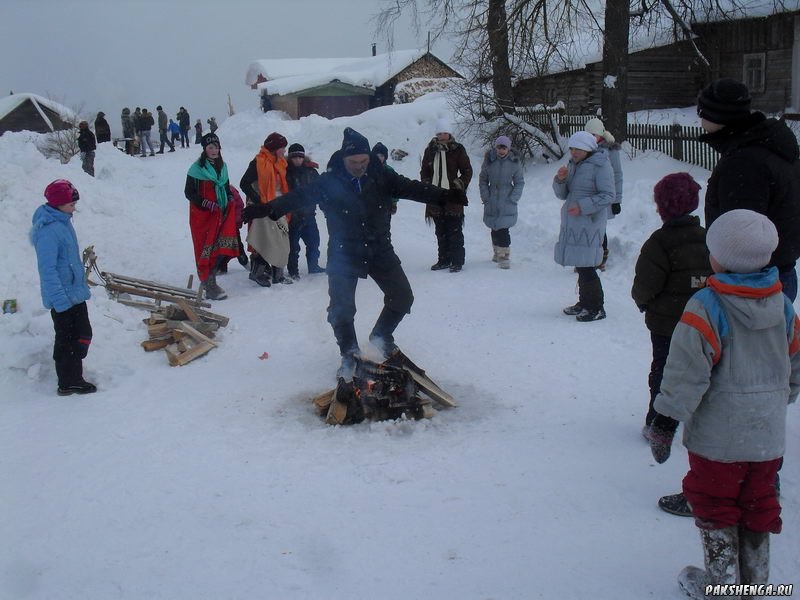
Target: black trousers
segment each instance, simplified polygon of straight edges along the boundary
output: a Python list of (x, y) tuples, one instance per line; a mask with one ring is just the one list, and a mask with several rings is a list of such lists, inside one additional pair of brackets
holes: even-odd
[(82, 302), (63, 312), (57, 312), (51, 309), (51, 316), (53, 320), (55, 332), (55, 339), (53, 355), (58, 379), (58, 386), (63, 387), (83, 383), (82, 364), (82, 359), (86, 357), (92, 337), (92, 330), (88, 315), (88, 309), (86, 303)]
[(650, 397), (648, 411), (646, 417), (645, 424), (649, 426), (657, 414), (654, 408), (654, 401), (660, 390), (665, 365), (669, 352), (671, 337), (656, 334), (651, 332), (652, 354), (652, 361), (648, 381), (650, 392)]
[(463, 266), (465, 259), (464, 239), (463, 230), (463, 222), (464, 218), (461, 216), (438, 216), (433, 218), (438, 246), (438, 258), (439, 262), (449, 262), (454, 265)]
[[(329, 274), (328, 279), (329, 297), (328, 316), (327, 320), (331, 324), (342, 354), (358, 346), (354, 326), (354, 318), (357, 311), (355, 300), (356, 288), (359, 280), (356, 276)], [(410, 284), (400, 264), (386, 271), (370, 269), (367, 275), (374, 280), (384, 294), (384, 307), (404, 315), (409, 313), (414, 300)]]
[(510, 232), (509, 228), (503, 228), (505, 229), (491, 230), (491, 237), (493, 245), (503, 248), (507, 248), (510, 247), (511, 238), (510, 237)]
[(604, 307), (604, 296), (602, 286), (597, 272), (596, 267), (577, 267), (578, 277), (579, 301), (582, 307), (591, 310), (598, 310)]
[(297, 274), (299, 268), (300, 240), (302, 240), (306, 248), (306, 261), (309, 269), (319, 266), (320, 250), (320, 236), (315, 217), (299, 217), (295, 214), (289, 225), (289, 238), (290, 250), (287, 267), (290, 274)]

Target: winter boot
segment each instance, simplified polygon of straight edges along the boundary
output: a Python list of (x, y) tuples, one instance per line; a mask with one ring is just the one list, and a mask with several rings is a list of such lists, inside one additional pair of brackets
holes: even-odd
[(668, 495), (661, 497), (658, 501), (659, 508), (668, 513), (678, 516), (693, 517), (691, 507), (683, 493), (678, 493), (676, 494)]
[(57, 393), (60, 396), (65, 396), (75, 394), (87, 394), (94, 393), (98, 390), (95, 385), (84, 380), (80, 382), (72, 385), (58, 386)]
[(271, 271), (267, 273), (267, 263), (259, 255), (254, 254), (251, 255), (250, 264), (251, 265), (249, 279), (255, 282), (262, 287), (271, 287)]
[(385, 307), (384, 307), (375, 324), (372, 331), (369, 336), (369, 340), (382, 354), (386, 359), (399, 349), (394, 342), (393, 333), (396, 328), (405, 316), (404, 313)]
[(578, 303), (564, 308), (562, 312), (566, 315), (573, 316), (578, 315), (583, 309), (583, 308), (579, 301)]
[(203, 284), (206, 298), (210, 300), (222, 300), (227, 298), (227, 293), (216, 282), (216, 272), (212, 272)]
[(504, 269), (510, 269), (510, 247), (499, 248), (498, 264), (499, 268)]
[[(755, 532), (739, 525), (739, 556), (740, 584), (768, 584), (770, 555), (769, 532)], [(742, 600), (752, 600), (755, 596), (742, 596)]]
[(337, 372), (337, 377), (343, 378), (347, 380), (352, 379), (356, 365), (355, 358), (360, 356), (360, 351), (353, 322), (334, 325), (333, 327), (334, 333), (340, 352), (342, 359), (341, 365)]
[(248, 265), (249, 260), (245, 250), (240, 239), (239, 244), (239, 253), (237, 259), (240, 264), (241, 265), (246, 268)]
[(272, 282), (275, 284), (279, 283), (288, 284), (293, 284), (293, 279), (285, 276), (284, 273), (283, 268), (274, 266), (271, 268), (272, 276)]
[(449, 272), (453, 273), (457, 273), (462, 271), (463, 265), (451, 264), (449, 268)]
[[(734, 526), (720, 529), (701, 529), (700, 533), (703, 545), (705, 570), (690, 566), (685, 567), (678, 576), (678, 582), (682, 590), (686, 595), (695, 600), (705, 600), (712, 596), (706, 596), (705, 592), (706, 586), (736, 584), (739, 564), (739, 541), (738, 528)], [(740, 596), (723, 596), (729, 600), (740, 600)]]
[(493, 253), (492, 262), (498, 263), (500, 258), (499, 253), (501, 249), (500, 247), (496, 246), (493, 245)]
[(601, 283), (599, 278), (596, 278), (579, 284), (579, 303), (583, 309), (576, 315), (576, 320), (580, 322), (586, 322), (600, 320), (605, 318), (606, 314), (603, 308), (604, 300), (604, 296)]
[(435, 264), (431, 266), (431, 270), (434, 271), (444, 270), (451, 267), (451, 260), (447, 259), (440, 258)]
[(593, 309), (583, 308), (576, 316), (576, 320), (579, 322), (588, 322), (600, 320), (605, 319), (607, 315), (602, 307), (598, 309)]
[(308, 273), (311, 274), (315, 274), (324, 273), (326, 272), (325, 268), (322, 267), (315, 263), (313, 264), (309, 264), (308, 267)]

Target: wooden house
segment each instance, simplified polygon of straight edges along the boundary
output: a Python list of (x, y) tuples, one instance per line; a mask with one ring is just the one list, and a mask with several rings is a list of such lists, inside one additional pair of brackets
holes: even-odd
[(35, 94), (25, 93), (18, 93), (0, 98), (0, 135), (6, 132), (30, 131), (41, 133), (47, 133), (57, 130), (69, 129), (73, 125), (68, 121), (75, 118), (70, 110), (57, 103)]
[[(275, 110), (282, 110), (294, 118), (315, 114), (329, 118), (355, 115), (376, 107), (413, 99), (414, 91), (420, 87), (406, 84), (423, 82), (422, 89), (428, 89), (434, 81), (444, 82), (462, 76), (430, 52), (423, 50), (398, 51), (361, 58), (323, 59), (278, 59), (253, 61), (248, 70), (245, 82), (262, 97), (262, 106), (266, 105)], [(267, 96), (268, 102), (263, 102), (263, 96)]]
[[(782, 112), (791, 107), (800, 110), (800, 9), (765, 16), (691, 24), (696, 34), (695, 43), (711, 64), (710, 68), (703, 63), (688, 40), (664, 43), (630, 53), (628, 69), (628, 111), (636, 111), (694, 105), (700, 88), (718, 77), (730, 77), (745, 82), (751, 91), (753, 109), (774, 113)], [(577, 69), (535, 77), (519, 79), (515, 87), (515, 101), (517, 105), (553, 105), (560, 100), (564, 103), (566, 112), (572, 114), (594, 113), (600, 106), (603, 81), (602, 60), (598, 58)]]

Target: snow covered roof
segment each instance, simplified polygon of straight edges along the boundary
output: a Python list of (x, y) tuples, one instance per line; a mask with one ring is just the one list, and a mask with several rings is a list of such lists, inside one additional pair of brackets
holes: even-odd
[(74, 111), (58, 103), (33, 93), (15, 93), (8, 96), (0, 98), (0, 119), (4, 118), (27, 100), (31, 100), (44, 121), (52, 131), (54, 128), (50, 119), (42, 108), (45, 107), (57, 113), (65, 120), (70, 120), (74, 121), (76, 117)]
[(248, 68), (246, 79), (248, 86), (256, 83), (260, 74), (268, 81), (258, 84), (258, 90), (266, 90), (270, 94), (286, 95), (321, 86), (334, 81), (354, 86), (375, 89), (424, 56), (428, 52), (422, 49), (396, 51), (360, 58), (292, 59), (266, 59), (254, 61)]

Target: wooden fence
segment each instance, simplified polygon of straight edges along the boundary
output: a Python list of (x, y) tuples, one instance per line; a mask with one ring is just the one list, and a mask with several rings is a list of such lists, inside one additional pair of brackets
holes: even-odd
[[(709, 146), (698, 139), (704, 131), (699, 127), (677, 125), (627, 124), (627, 139), (634, 151), (655, 150), (681, 161), (700, 166), (709, 170), (713, 169), (718, 159), (718, 154)], [(549, 113), (538, 111), (522, 111), (517, 114), (520, 118), (547, 133), (552, 133), (551, 122), (555, 121), (560, 136), (567, 137), (583, 129), (587, 121), (593, 117), (589, 115), (568, 115), (557, 112)]]

